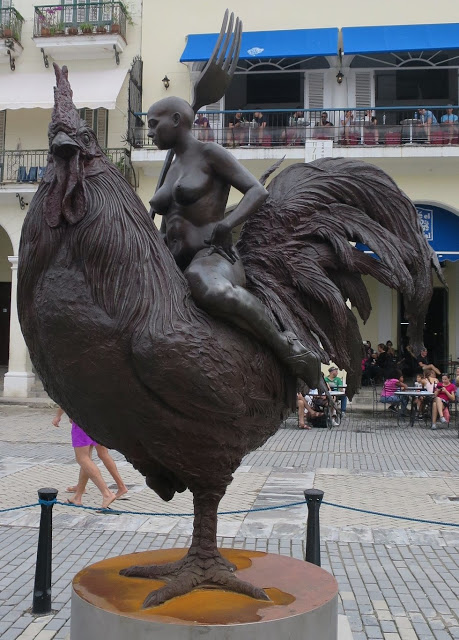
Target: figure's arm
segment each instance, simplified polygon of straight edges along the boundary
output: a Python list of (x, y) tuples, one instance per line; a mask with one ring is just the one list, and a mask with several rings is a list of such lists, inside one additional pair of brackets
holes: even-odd
[(437, 375), (441, 375), (441, 373), (439, 369), (432, 364), (429, 364), (428, 367), (429, 368), (433, 370), (436, 374)]
[(235, 160), (229, 152), (215, 143), (210, 143), (204, 148), (208, 161), (215, 174), (229, 185), (235, 188), (242, 193), (243, 197), (237, 206), (219, 223), (215, 227), (210, 240), (210, 244), (223, 250), (223, 255), (234, 262), (236, 257), (232, 249), (231, 231), (248, 219), (251, 214), (258, 210), (268, 197), (268, 192), (245, 167)]
[(59, 407), (56, 412), (56, 414), (52, 421), (53, 426), (58, 427), (63, 414), (65, 414), (64, 413), (63, 409)]

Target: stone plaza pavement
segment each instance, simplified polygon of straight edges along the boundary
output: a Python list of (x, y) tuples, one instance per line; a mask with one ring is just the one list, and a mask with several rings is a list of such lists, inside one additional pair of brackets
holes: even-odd
[[(60, 505), (54, 506), (52, 616), (34, 618), (30, 613), (38, 532), (39, 508), (5, 512), (1, 510), (37, 502), (37, 488), (51, 486), (59, 489), (58, 499), (65, 501), (65, 488), (76, 481), (78, 471), (70, 441), (70, 426), (64, 417), (58, 430), (52, 426), (53, 408), (0, 405), (0, 640), (60, 640), (69, 638), (70, 592), (72, 578), (83, 566), (110, 556), (149, 549), (188, 546), (192, 519), (171, 514), (192, 512), (191, 496), (187, 491), (165, 504), (146, 487), (142, 477), (116, 452), (112, 453), (129, 488), (129, 499), (115, 503), (120, 511), (151, 512), (171, 515), (107, 515)], [(459, 525), (459, 442), (457, 430), (451, 427), (433, 432), (424, 426), (398, 426), (393, 415), (379, 421), (366, 414), (349, 413), (340, 428), (299, 431), (293, 417), (260, 449), (246, 456), (221, 504), (220, 511), (243, 510), (302, 501), (304, 488), (316, 487), (325, 491), (325, 502), (391, 514)], [(436, 640), (459, 639), (459, 527), (420, 523), (349, 511), (323, 503), (321, 511), (322, 566), (333, 573), (340, 586), (340, 613), (346, 614), (355, 640)], [(304, 558), (306, 509), (303, 505), (278, 510), (220, 516), (218, 533), (221, 546), (261, 550)], [(97, 508), (100, 498), (94, 486), (90, 486), (84, 503)]]

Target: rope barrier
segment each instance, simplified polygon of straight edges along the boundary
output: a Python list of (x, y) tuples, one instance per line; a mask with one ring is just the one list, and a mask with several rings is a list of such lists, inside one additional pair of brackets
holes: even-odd
[[(37, 503), (3, 509), (0, 509), (0, 513), (19, 510), (44, 505), (48, 506), (56, 504), (63, 506), (104, 513), (115, 515), (135, 515), (165, 517), (193, 517), (195, 513), (177, 513), (155, 512), (128, 511), (105, 508), (77, 505), (71, 503), (54, 500), (48, 501), (41, 499)], [(459, 527), (459, 523), (454, 523), (416, 518), (362, 509), (325, 501), (321, 504), (328, 506), (365, 514), (427, 524), (452, 527)], [(302, 501), (266, 507), (261, 507), (244, 510), (231, 510), (218, 512), (218, 515), (233, 515), (276, 510), (300, 506), (306, 506), (306, 501)]]

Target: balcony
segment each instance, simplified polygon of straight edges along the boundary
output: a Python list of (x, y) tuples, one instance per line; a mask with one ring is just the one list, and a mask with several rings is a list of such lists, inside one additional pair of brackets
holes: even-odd
[[(451, 107), (448, 122), (441, 122), (446, 114), (446, 106), (427, 107), (434, 119), (423, 113), (423, 107), (380, 107), (365, 109), (341, 109), (329, 108), (318, 110), (276, 110), (266, 109), (262, 111), (263, 126), (259, 126), (252, 110), (242, 110), (236, 126), (230, 126), (235, 117), (236, 111), (220, 111), (202, 112), (201, 127), (197, 119), (193, 128), (194, 135), (202, 141), (214, 141), (233, 150), (234, 155), (240, 160), (257, 160), (286, 157), (287, 159), (309, 161), (318, 157), (349, 157), (362, 158), (369, 157), (384, 158), (452, 156), (459, 157), (459, 122), (457, 118), (458, 106)], [(158, 150), (147, 136), (147, 128), (141, 127), (130, 133), (129, 138), (134, 147), (132, 159), (136, 166), (147, 166), (151, 162), (163, 160), (164, 152)], [(139, 117), (147, 116), (143, 113)]]
[(9, 63), (12, 71), (16, 68), (14, 62), (22, 53), (23, 49), (21, 42), (22, 27), (24, 20), (17, 10), (12, 7), (7, 8), (0, 8), (0, 63)]
[(43, 50), (44, 56), (49, 54), (57, 61), (62, 62), (71, 59), (96, 59), (113, 57), (119, 65), (119, 55), (124, 49), (126, 45), (126, 34), (127, 24), (132, 22), (128, 12), (122, 2), (83, 2), (79, 4), (35, 6), (34, 31), (33, 39), (37, 47)]
[[(42, 180), (47, 163), (48, 149), (44, 150), (21, 150), (0, 152), (0, 194), (4, 191), (18, 190), (21, 184), (21, 191), (30, 192), (34, 192), (38, 183)], [(136, 183), (135, 174), (131, 162), (129, 151), (123, 148), (111, 148), (103, 150), (111, 162), (113, 162), (131, 185), (136, 188)]]

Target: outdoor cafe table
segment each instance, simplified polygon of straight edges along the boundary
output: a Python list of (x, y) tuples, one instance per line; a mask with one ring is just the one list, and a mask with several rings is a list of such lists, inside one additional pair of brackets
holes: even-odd
[[(409, 390), (395, 392), (395, 396), (406, 397), (411, 398), (410, 421), (410, 426), (413, 426), (414, 424), (416, 414), (415, 407), (416, 407), (415, 400), (417, 398), (433, 398), (435, 394), (425, 391), (418, 389), (407, 389)], [(401, 411), (399, 407), (398, 417), (400, 415)]]

